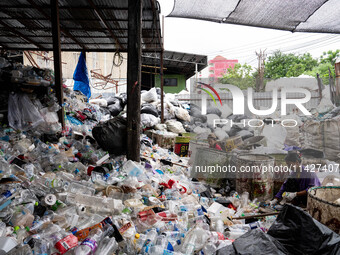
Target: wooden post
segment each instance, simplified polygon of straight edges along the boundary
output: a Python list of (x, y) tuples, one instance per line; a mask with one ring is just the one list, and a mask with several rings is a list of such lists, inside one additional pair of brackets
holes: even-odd
[(162, 32), (163, 32), (161, 40), (161, 45), (160, 62), (160, 70), (161, 88), (161, 123), (164, 123), (164, 86), (164, 67), (163, 69), (164, 61), (164, 14), (162, 17)]
[(59, 12), (58, 0), (51, 0), (51, 14), (52, 30), (53, 48), (54, 66), (55, 86), (56, 94), (58, 101), (59, 104), (62, 108), (58, 111), (59, 121), (61, 122), (63, 129), (65, 126), (64, 112), (63, 103), (64, 103), (63, 96), (62, 70), (61, 55), (60, 33)]
[(142, 0), (128, 0), (128, 44), (127, 89), (127, 159), (128, 159), (140, 162), (140, 112), (141, 90), (141, 43), (142, 21)]
[(161, 123), (164, 123), (164, 91), (164, 77), (163, 62), (164, 54), (164, 50), (162, 47), (160, 55), (160, 72), (161, 88)]

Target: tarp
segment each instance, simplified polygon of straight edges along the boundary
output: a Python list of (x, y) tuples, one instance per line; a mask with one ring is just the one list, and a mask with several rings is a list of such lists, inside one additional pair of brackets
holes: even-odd
[(87, 71), (86, 61), (84, 56), (82, 52), (79, 57), (78, 63), (75, 70), (74, 75), (73, 73), (74, 85), (73, 90), (77, 90), (82, 92), (84, 95), (88, 97), (88, 100), (91, 96), (91, 90), (89, 84), (88, 69)]
[(221, 23), (237, 24), (251, 26), (285, 30), (296, 32), (312, 32), (335, 33), (340, 33), (340, 24), (338, 20), (340, 7), (340, 1), (336, 0), (293, 0), (289, 1), (275, 0), (263, 0), (259, 1), (249, 0), (197, 0), (193, 1), (187, 0), (175, 0), (174, 8), (168, 17), (178, 17), (205, 20)]
[(226, 254), (231, 255), (248, 255), (252, 254), (271, 255), (287, 255), (288, 253), (286, 250), (279, 242), (269, 235), (263, 232), (259, 229), (252, 229), (240, 237), (235, 240), (232, 245), (223, 248), (217, 251), (217, 255), (222, 255)]
[(327, 254), (330, 255), (336, 255), (340, 254), (340, 236), (324, 225), (313, 218), (308, 213), (297, 207), (286, 204), (269, 230), (266, 234), (270, 235), (278, 241), (288, 250), (289, 254), (300, 255), (308, 254), (313, 255)]

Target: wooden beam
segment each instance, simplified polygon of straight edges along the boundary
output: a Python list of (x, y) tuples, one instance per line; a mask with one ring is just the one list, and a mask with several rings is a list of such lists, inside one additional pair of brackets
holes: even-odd
[(36, 46), (40, 49), (46, 49), (43, 46), (27, 37), (23, 34), (21, 32), (17, 31), (17, 29), (8, 25), (5, 23), (0, 19), (0, 24), (7, 28), (10, 31), (15, 34), (27, 41)]
[[(84, 49), (86, 49), (86, 46), (82, 43), (77, 40), (67, 29), (60, 27), (60, 31), (75, 42), (81, 47)], [(47, 13), (38, 5), (32, 0), (27, 0), (30, 4), (40, 12), (43, 16), (51, 21), (51, 19)], [(60, 25), (60, 20), (59, 22), (59, 27)]]
[(59, 11), (58, 0), (51, 0), (51, 15), (52, 29), (53, 47), (54, 69), (55, 80), (55, 84), (56, 96), (57, 96), (59, 105), (62, 107), (58, 112), (59, 119), (64, 130), (65, 125), (64, 112), (63, 104), (64, 102), (63, 95), (62, 72), (61, 53), (60, 34)]
[(127, 130), (127, 158), (136, 161), (140, 162), (140, 111), (141, 89), (141, 55), (142, 51), (141, 47), (142, 21), (142, 0), (128, 0), (128, 44), (127, 89), (127, 121), (128, 125)]
[(97, 7), (93, 2), (92, 0), (87, 0), (87, 1), (93, 9), (94, 12), (98, 18), (99, 18), (101, 22), (109, 32), (111, 36), (114, 40), (118, 46), (119, 48), (123, 48), (122, 47), (118, 39), (114, 33), (105, 19), (101, 14), (99, 9)]

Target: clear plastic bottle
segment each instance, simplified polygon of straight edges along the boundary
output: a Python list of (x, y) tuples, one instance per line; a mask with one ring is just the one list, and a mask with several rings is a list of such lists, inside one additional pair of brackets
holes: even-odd
[(187, 255), (193, 254), (195, 250), (195, 246), (197, 238), (196, 234), (194, 233), (193, 233), (186, 238), (185, 239), (183, 243), (182, 253), (186, 254)]
[(48, 253), (48, 244), (46, 240), (42, 239), (38, 240), (36, 240), (34, 244), (33, 253), (35, 255), (47, 255)]
[(19, 246), (18, 246), (8, 252), (7, 255), (32, 255), (32, 251), (29, 245), (25, 244), (27, 245)]
[(2, 237), (6, 236), (7, 228), (6, 229), (6, 224), (5, 223), (1, 221), (0, 224), (0, 237)]
[(136, 253), (140, 253), (143, 247), (143, 246), (146, 241), (147, 236), (144, 234), (138, 234), (140, 235), (138, 239), (135, 244), (135, 249)]
[(114, 237), (110, 238), (111, 237), (106, 236), (100, 243), (99, 247), (95, 253), (95, 255), (110, 255), (114, 253), (117, 250), (118, 246), (118, 245)]
[(157, 236), (157, 231), (154, 229), (153, 229), (149, 231), (146, 236), (146, 240), (143, 246), (143, 251), (144, 253), (148, 253), (149, 252), (151, 247), (152, 247), (153, 244), (154, 246)]
[(167, 240), (165, 235), (159, 235), (156, 240), (155, 245), (150, 248), (149, 254), (154, 255), (163, 254), (165, 253), (166, 255), (166, 250)]
[(103, 232), (102, 232), (100, 228), (99, 228), (91, 231), (88, 237), (74, 250), (74, 254), (77, 255), (91, 255), (95, 253), (97, 249), (97, 247), (102, 237)]
[(7, 190), (0, 195), (0, 204), (2, 204), (6, 201), (12, 196), (15, 194), (16, 190), (15, 188), (9, 188), (11, 189)]
[(220, 219), (218, 219), (215, 224), (215, 230), (218, 232), (223, 234), (224, 232), (224, 224), (222, 220)]
[(128, 173), (129, 176), (133, 176), (137, 177), (141, 175), (143, 172), (140, 166), (138, 165), (134, 162), (130, 160), (128, 160), (123, 166), (123, 170), (127, 173)]

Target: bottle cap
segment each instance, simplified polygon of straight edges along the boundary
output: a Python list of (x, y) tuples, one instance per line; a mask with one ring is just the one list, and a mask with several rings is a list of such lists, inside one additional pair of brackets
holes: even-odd
[(45, 200), (44, 198), (46, 204), (51, 206), (55, 204), (56, 202), (56, 196), (52, 194), (49, 194), (45, 196)]
[(15, 226), (14, 228), (14, 232), (15, 232), (21, 228), (19, 226)]
[(135, 236), (136, 239), (139, 239), (140, 238), (140, 234), (136, 233)]

